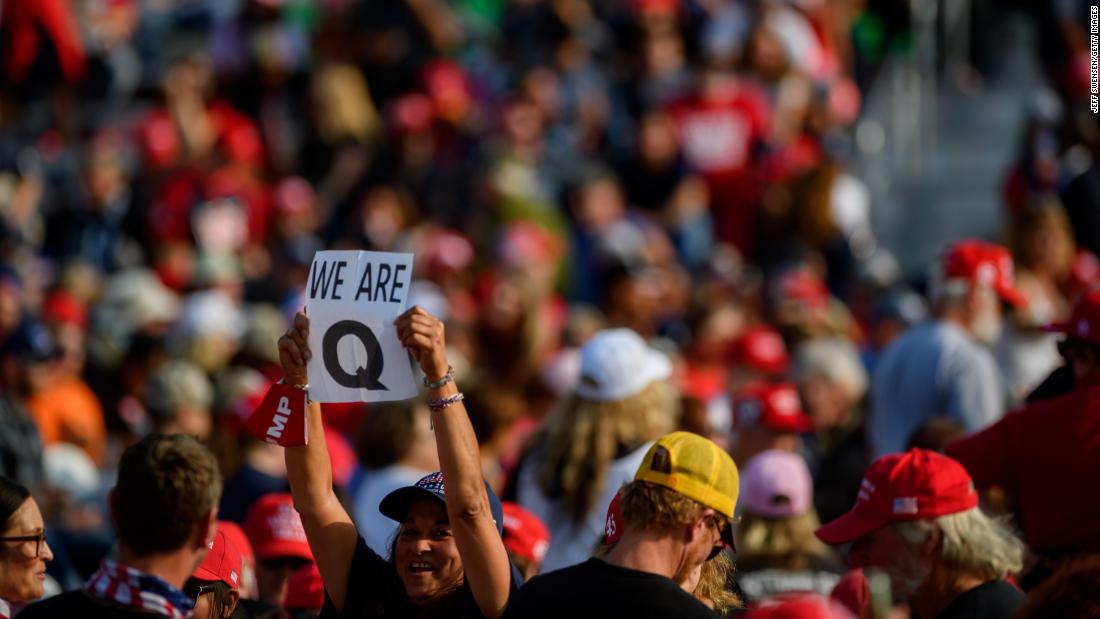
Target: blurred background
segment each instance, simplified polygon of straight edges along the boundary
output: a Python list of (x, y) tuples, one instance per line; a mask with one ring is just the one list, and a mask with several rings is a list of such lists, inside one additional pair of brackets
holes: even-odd
[[(778, 443), (737, 433), (730, 403), (751, 383), (792, 380), (815, 428), (790, 449), (806, 452), (823, 521), (848, 509), (867, 459), (861, 433), (867, 378), (882, 347), (925, 316), (924, 278), (950, 241), (977, 236), (1007, 244), (1015, 257), (1019, 284), (1034, 304), (1013, 323), (1031, 327), (1065, 315), (1075, 294), (1100, 279), (1100, 126), (1088, 107), (1088, 3), (894, 0), (0, 0), (0, 473), (20, 479), (42, 496), (56, 559), (49, 568), (59, 587), (78, 586), (113, 542), (104, 499), (120, 449), (150, 430), (191, 432), (215, 449), (228, 482), (220, 516), (240, 523), (259, 495), (287, 490), (281, 450), (251, 439), (243, 423), (279, 374), (275, 342), (298, 309), (312, 254), (320, 248), (415, 252), (413, 300), (446, 321), (449, 347), (481, 441), (487, 478), (503, 493), (526, 438), (573, 388), (579, 344), (606, 325), (629, 326), (673, 356), (681, 404), (679, 424), (750, 454)], [(395, 466), (427, 471), (437, 467), (425, 410), (409, 403), (366, 410), (361, 404), (324, 407), (337, 479), (351, 506), (371, 504), (372, 480)], [(1008, 389), (1018, 401), (1060, 362), (1052, 338), (1009, 327), (996, 349)]]

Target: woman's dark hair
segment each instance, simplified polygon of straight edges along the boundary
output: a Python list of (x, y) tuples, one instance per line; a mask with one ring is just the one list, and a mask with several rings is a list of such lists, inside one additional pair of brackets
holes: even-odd
[(231, 587), (223, 581), (212, 581), (193, 578), (189, 578), (184, 588), (185, 593), (192, 595), (201, 586), (214, 588), (209, 592), (211, 615), (214, 619), (224, 619), (232, 616), (235, 611), (235, 606)]
[(23, 504), (30, 496), (29, 490), (22, 485), (7, 477), (0, 476), (0, 531), (6, 530), (9, 521), (12, 516)]

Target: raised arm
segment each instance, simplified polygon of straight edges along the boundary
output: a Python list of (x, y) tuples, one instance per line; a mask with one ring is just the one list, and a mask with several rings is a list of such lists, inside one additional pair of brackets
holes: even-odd
[[(307, 404), (308, 445), (285, 448), (285, 461), (295, 507), (301, 516), (304, 528), (325, 588), (337, 610), (342, 611), (346, 600), (348, 577), (358, 534), (350, 516), (339, 502), (333, 489), (332, 468), (322, 423), (320, 405), (312, 401)], [(308, 346), (309, 320), (303, 312), (295, 316), (294, 325), (279, 341), (280, 362), (283, 370), (285, 383), (291, 385), (308, 385), (307, 362), (311, 355)]]
[[(482, 473), (479, 449), (473, 428), (461, 400), (444, 408), (432, 406), (431, 416), (434, 427), (441, 470), (444, 479), (447, 512), (457, 547), (462, 560), (466, 579), (481, 612), (488, 619), (500, 617), (508, 600), (511, 583), (511, 570), (507, 554), (492, 515)], [(443, 323), (419, 307), (413, 307), (397, 320), (398, 336), (419, 364), (429, 381), (434, 382), (448, 374)], [(440, 387), (429, 389), (429, 401), (445, 400), (459, 393), (454, 381), (448, 381)]]

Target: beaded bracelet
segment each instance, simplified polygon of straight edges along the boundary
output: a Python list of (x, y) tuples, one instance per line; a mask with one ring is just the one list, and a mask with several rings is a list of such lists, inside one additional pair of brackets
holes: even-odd
[(455, 371), (453, 367), (449, 365), (446, 374), (439, 379), (432, 381), (428, 380), (427, 375), (422, 378), (424, 386), (430, 389), (437, 389), (442, 387), (448, 383), (453, 381), (455, 376)]
[(442, 410), (456, 403), (464, 400), (464, 395), (460, 392), (452, 395), (438, 400), (429, 400), (428, 407), (432, 410)]

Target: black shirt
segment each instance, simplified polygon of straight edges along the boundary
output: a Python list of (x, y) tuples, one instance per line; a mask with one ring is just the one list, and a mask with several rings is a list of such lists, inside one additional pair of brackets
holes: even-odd
[(1022, 606), (1027, 597), (1020, 590), (1004, 581), (999, 580), (986, 583), (972, 589), (960, 595), (945, 609), (938, 615), (936, 619), (1009, 619)]
[[(433, 618), (446, 619), (483, 619), (483, 615), (467, 585), (431, 604), (422, 606), (415, 606), (405, 593), (404, 587), (393, 564), (385, 560), (367, 546), (361, 535), (357, 542), (348, 576), (347, 593), (343, 612), (337, 612), (326, 592), (324, 605), (320, 619), (412, 618), (421, 619)], [(512, 574), (511, 585), (513, 593), (523, 580), (515, 567), (511, 566)]]
[(94, 599), (81, 590), (77, 590), (60, 594), (46, 600), (31, 605), (26, 608), (18, 615), (19, 619), (48, 619), (65, 617), (97, 619), (143, 619), (166, 616), (131, 607), (123, 607)]
[(592, 557), (587, 562), (536, 577), (513, 595), (504, 615), (504, 619), (551, 618), (556, 619), (565, 618), (569, 619), (623, 617), (635, 619), (678, 617), (687, 618), (713, 619), (718, 616), (701, 602), (682, 590), (673, 580), (656, 574), (616, 566)]

